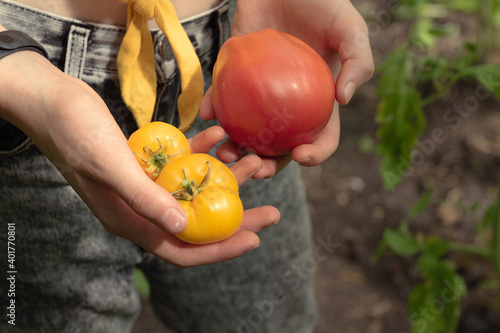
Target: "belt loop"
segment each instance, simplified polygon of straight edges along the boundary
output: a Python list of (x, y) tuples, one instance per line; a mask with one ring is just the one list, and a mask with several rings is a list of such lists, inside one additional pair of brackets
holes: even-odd
[(90, 29), (76, 25), (72, 25), (69, 33), (65, 60), (64, 71), (67, 74), (73, 77), (80, 79), (83, 71), (88, 42), (90, 33)]

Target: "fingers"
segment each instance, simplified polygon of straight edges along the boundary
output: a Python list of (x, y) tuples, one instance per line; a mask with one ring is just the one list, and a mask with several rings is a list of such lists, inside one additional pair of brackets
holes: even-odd
[[(231, 237), (223, 241), (216, 243), (204, 245), (195, 245), (176, 241), (179, 248), (174, 259), (169, 261), (178, 266), (184, 267), (219, 262), (229, 260), (240, 256), (247, 252), (252, 250), (259, 246), (260, 241), (256, 233), (267, 227), (277, 224), (280, 218), (280, 213), (275, 207), (269, 206), (264, 206), (252, 209), (245, 210), (242, 225), (239, 231)], [(163, 249), (160, 247), (155, 250), (160, 256)], [(162, 245), (168, 246), (168, 242)]]
[[(261, 166), (259, 170), (255, 171), (251, 178), (256, 179), (263, 179), (270, 178), (274, 176), (282, 170), (292, 160), (290, 155), (284, 155), (286, 156), (270, 157), (259, 157), (261, 160)], [(239, 160), (243, 156), (247, 156), (248, 153), (239, 148), (229, 136), (224, 143), (218, 148), (217, 153), (217, 157), (223, 162), (227, 164), (232, 163)]]
[(202, 119), (206, 120), (210, 120), (215, 119), (215, 116), (212, 104), (212, 87), (209, 87), (207, 91), (201, 101), (200, 108), (200, 112), (199, 114)]
[[(174, 236), (170, 230), (165, 229), (145, 218), (136, 214), (128, 205), (108, 189), (101, 188), (103, 207), (94, 206), (93, 212), (101, 219), (106, 230), (115, 235), (128, 239), (159, 258), (180, 267), (186, 267), (214, 263), (235, 258), (257, 247), (261, 241), (255, 233), (243, 230), (227, 240), (219, 243), (204, 245), (196, 245), (185, 243)], [(255, 221), (255, 217), (251, 217), (249, 223), (257, 226), (249, 226), (248, 229), (259, 230), (266, 224)], [(101, 187), (96, 182), (93, 186)], [(109, 205), (112, 209), (104, 207)], [(265, 222), (269, 220), (264, 218)]]
[(189, 141), (192, 153), (207, 153), (218, 143), (224, 139), (225, 135), (225, 131), (221, 127), (217, 126), (213, 126), (199, 133), (193, 137), (187, 140)]
[[(263, 179), (273, 177), (286, 167), (291, 159), (304, 166), (313, 166), (322, 163), (332, 155), (338, 147), (340, 136), (340, 129), (339, 106), (336, 102), (331, 117), (327, 125), (318, 138), (313, 143), (301, 145), (295, 148), (290, 155), (274, 157), (261, 157), (261, 165), (260, 169), (255, 171), (251, 177), (254, 179)], [(244, 154), (229, 137), (217, 150), (217, 156), (223, 163), (232, 163), (238, 160)], [(255, 168), (247, 165), (246, 167), (250, 169)], [(249, 156), (256, 156), (254, 155), (246, 155)]]
[(150, 223), (136, 223), (135, 227), (131, 230), (131, 234), (137, 243), (147, 251), (162, 259), (167, 261), (174, 265), (181, 267), (187, 267), (214, 263), (233, 259), (242, 255), (247, 252), (252, 250), (259, 246), (260, 242), (259, 238), (256, 233), (267, 227), (278, 223), (280, 216), (279, 211), (275, 208), (271, 206), (264, 206), (245, 211), (242, 226), (236, 234), (226, 240), (212, 244), (198, 245), (186, 243), (167, 233)]
[(134, 212), (126, 203), (111, 190), (100, 184), (90, 180), (86, 185), (85, 189), (97, 194), (91, 200), (93, 211), (100, 219), (107, 231), (134, 242), (152, 254), (179, 267), (187, 267), (208, 264), (232, 259), (256, 248), (260, 242), (259, 237), (255, 234), (264, 228), (277, 223), (280, 217), (279, 212), (276, 208), (269, 206), (259, 207), (245, 211), (242, 225), (239, 231), (229, 239), (216, 243), (204, 245), (194, 245), (183, 242), (167, 231)]
[(317, 165), (323, 162), (331, 156), (335, 152), (338, 147), (340, 136), (340, 128), (339, 107), (336, 102), (329, 122), (321, 134), (320, 137), (310, 144), (300, 145), (293, 150), (291, 156), (294, 161), (304, 166), (312, 166)]
[(229, 137), (221, 145), (217, 150), (216, 154), (219, 159), (224, 163), (228, 164), (233, 163), (238, 160), (243, 156), (247, 155), (247, 152), (239, 148), (237, 144)]
[(233, 173), (234, 173), (238, 181), (238, 185), (240, 186), (250, 179), (255, 173), (259, 172), (262, 168), (262, 162), (261, 158), (255, 155), (247, 155), (242, 158), (229, 167)]
[(260, 239), (255, 233), (247, 231), (238, 231), (235, 235), (223, 241), (215, 243), (203, 245), (196, 245), (183, 242), (179, 240), (165, 241), (156, 248), (151, 250), (152, 253), (162, 259), (167, 261), (176, 266), (181, 267), (189, 267), (215, 263), (230, 260), (238, 257), (258, 247), (260, 243)]
[[(131, 218), (130, 215), (122, 219), (118, 226), (104, 225), (108, 231), (118, 236), (128, 239), (159, 258), (179, 267), (188, 267), (214, 263), (229, 260), (237, 257), (257, 247), (260, 242), (259, 237), (253, 232), (243, 230), (238, 232), (230, 238), (224, 241), (212, 244), (200, 245), (190, 244), (182, 241), (158, 226), (141, 217)], [(262, 228), (259, 226), (249, 228), (254, 229)]]
[[(365, 22), (359, 13), (353, 8), (350, 15), (345, 19), (349, 19), (347, 26), (344, 21), (337, 24), (341, 25), (345, 25), (333, 31), (335, 36), (331, 43), (331, 47), (337, 50), (342, 66), (337, 77), (336, 84), (336, 99), (342, 105), (348, 104), (356, 90), (373, 76), (375, 66), (369, 40), (368, 30)], [(342, 36), (339, 40), (338, 36)]]
[(342, 105), (346, 105), (352, 98), (357, 89), (372, 77), (374, 70), (374, 65), (373, 60), (371, 57), (371, 50), (369, 55), (366, 53), (360, 53), (355, 57), (344, 58), (342, 61), (342, 67), (337, 78), (336, 87), (336, 100)]
[(262, 169), (251, 177), (254, 179), (265, 179), (273, 177), (286, 167), (292, 159), (290, 154), (271, 158), (266, 157), (262, 158)]
[(265, 228), (278, 223), (280, 218), (280, 214), (278, 209), (272, 206), (261, 206), (261, 207), (245, 210), (244, 215), (244, 219), (240, 230), (245, 230), (257, 233)]

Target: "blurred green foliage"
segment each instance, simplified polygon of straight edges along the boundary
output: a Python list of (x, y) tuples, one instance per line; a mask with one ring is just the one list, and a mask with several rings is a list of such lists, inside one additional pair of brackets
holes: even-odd
[[(481, 85), (496, 98), (500, 98), (500, 66), (484, 63), (486, 53), (497, 47), (498, 39), (492, 38), (500, 30), (500, 0), (401, 0), (400, 6), (393, 12), (396, 19), (408, 22), (410, 26), (408, 36), (404, 44), (390, 52), (383, 63), (377, 67), (378, 78), (377, 91), (379, 102), (375, 119), (379, 127), (377, 135), (379, 141), (377, 151), (381, 158), (381, 172), (385, 187), (392, 190), (405, 176), (405, 172), (411, 165), (411, 154), (426, 126), (425, 107), (443, 97), (457, 82), (465, 80), (474, 80)], [(452, 19), (457, 10), (475, 18), (480, 23), (476, 40), (464, 42), (461, 49), (449, 56), (435, 55), (435, 48), (443, 39), (460, 33), (460, 26)], [(427, 95), (421, 94), (424, 86)]]
[[(500, 66), (486, 62), (489, 54), (498, 50), (500, 46), (498, 35), (500, 31), (500, 0), (401, 0), (393, 11), (394, 19), (409, 24), (408, 36), (403, 44), (394, 48), (377, 68), (378, 77), (377, 92), (379, 99), (376, 116), (378, 145), (376, 151), (381, 157), (381, 174), (385, 188), (392, 189), (400, 183), (412, 166), (412, 153), (417, 148), (421, 134), (427, 128), (425, 107), (443, 98), (459, 82), (465, 81), (470, 84), (479, 85), (493, 97), (500, 99)], [(487, 207), (483, 216), (477, 220), (476, 244), (458, 243), (433, 234), (427, 235), (412, 229), (411, 222), (429, 206), (433, 192), (429, 189), (413, 207), (397, 229), (387, 228), (384, 233), (377, 252), (378, 257), (389, 254), (413, 259), (422, 281), (414, 286), (408, 297), (408, 313), (412, 333), (454, 333), (460, 321), (461, 300), (467, 293), (466, 283), (449, 258), (452, 252), (460, 252), (479, 257), (491, 263), (496, 276), (495, 280), (485, 281), (483, 285), (500, 290), (500, 194), (500, 184), (497, 191), (497, 201)], [(474, 40), (464, 40), (460, 48), (451, 52), (436, 52), (447, 38), (460, 36), (461, 26), (453, 20), (456, 15), (466, 15), (477, 22), (477, 32)], [(467, 208), (471, 212), (476, 212), (480, 206), (478, 202)]]

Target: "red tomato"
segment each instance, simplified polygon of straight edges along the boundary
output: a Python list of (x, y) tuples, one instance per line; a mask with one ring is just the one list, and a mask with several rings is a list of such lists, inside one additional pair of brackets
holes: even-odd
[(244, 150), (264, 156), (276, 156), (288, 154), (294, 147), (314, 141), (329, 121), (333, 108), (335, 97), (335, 83), (329, 67), (319, 54), (307, 44), (294, 36), (271, 29), (264, 30), (241, 36), (232, 37), (221, 47), (213, 73), (213, 106), (216, 117), (229, 136)]

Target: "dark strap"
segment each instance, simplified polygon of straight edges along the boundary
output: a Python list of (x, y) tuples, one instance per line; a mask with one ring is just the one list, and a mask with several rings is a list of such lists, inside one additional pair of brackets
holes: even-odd
[(44, 47), (32, 38), (20, 31), (12, 30), (9, 30), (0, 32), (0, 59), (10, 54), (20, 51), (25, 50), (29, 50), (34, 51), (42, 55), (47, 58), (48, 55)]

